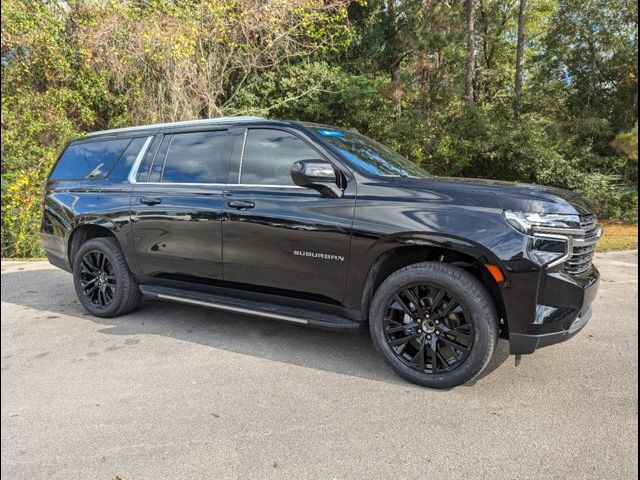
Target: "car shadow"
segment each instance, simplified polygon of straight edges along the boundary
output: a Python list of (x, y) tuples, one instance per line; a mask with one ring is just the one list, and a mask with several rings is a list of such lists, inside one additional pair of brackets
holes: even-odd
[[(89, 315), (78, 302), (73, 288), (71, 276), (65, 272), (48, 268), (36, 269), (31, 268), (20, 271), (3, 271), (2, 276), (2, 301), (53, 314), (64, 315), (101, 325), (100, 333), (121, 336), (144, 335), (159, 335), (237, 353), (324, 371), (412, 387), (389, 368), (375, 350), (366, 328), (354, 333), (333, 332), (200, 307), (152, 299), (146, 299), (138, 310), (127, 315), (114, 318), (100, 318)], [(471, 386), (498, 368), (509, 357), (508, 342), (501, 339), (488, 366), (481, 375), (466, 385)]]

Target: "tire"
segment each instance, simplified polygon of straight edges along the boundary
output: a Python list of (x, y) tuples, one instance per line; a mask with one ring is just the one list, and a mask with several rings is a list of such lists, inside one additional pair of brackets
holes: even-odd
[[(142, 299), (142, 294), (139, 289), (136, 279), (130, 271), (117, 241), (110, 237), (101, 237), (89, 240), (81, 245), (73, 261), (73, 272), (74, 286), (78, 299), (86, 310), (93, 315), (99, 317), (115, 317), (129, 312), (138, 307)], [(100, 285), (96, 292), (96, 285)]]
[(450, 388), (469, 382), (482, 372), (490, 360), (497, 342), (499, 328), (496, 308), (489, 294), (480, 281), (461, 268), (441, 262), (425, 262), (408, 266), (395, 272), (386, 279), (375, 293), (369, 312), (370, 330), (374, 345), (385, 361), (398, 375), (413, 383), (432, 388)]

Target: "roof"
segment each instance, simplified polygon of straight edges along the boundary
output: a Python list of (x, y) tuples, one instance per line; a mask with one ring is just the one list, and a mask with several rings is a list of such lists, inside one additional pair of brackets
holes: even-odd
[(182, 121), (128, 127), (104, 130), (89, 133), (85, 136), (92, 136), (117, 133), (123, 133), (142, 130), (156, 129), (174, 127), (179, 127), (202, 126), (213, 125), (223, 123), (238, 123), (242, 122), (268, 120), (264, 117), (256, 116), (230, 116), (228, 117), (221, 117), (206, 119)]

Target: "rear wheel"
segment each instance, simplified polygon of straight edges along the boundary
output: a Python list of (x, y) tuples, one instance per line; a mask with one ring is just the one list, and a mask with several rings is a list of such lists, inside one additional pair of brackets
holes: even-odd
[(394, 371), (404, 378), (414, 383), (433, 388), (449, 388), (470, 381), (484, 369), (492, 355), (498, 337), (498, 324), (496, 310), (491, 298), (482, 284), (477, 279), (461, 268), (440, 262), (426, 262), (408, 266), (392, 274), (377, 290), (372, 303), (369, 317), (371, 334), (376, 348)]
[(137, 283), (127, 264), (116, 240), (108, 237), (90, 239), (80, 247), (74, 259), (73, 273), (75, 290), (79, 300), (87, 311), (98, 317), (111, 317), (121, 315), (135, 309), (140, 303), (142, 296)]

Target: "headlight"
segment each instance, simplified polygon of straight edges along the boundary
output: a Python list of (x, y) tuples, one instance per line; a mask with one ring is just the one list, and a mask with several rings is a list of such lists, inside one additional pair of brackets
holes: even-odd
[(576, 215), (533, 213), (513, 211), (504, 211), (505, 220), (513, 227), (520, 232), (531, 235), (538, 233), (543, 233), (569, 235), (573, 234), (578, 235), (584, 233), (580, 228), (580, 217)]
[(550, 267), (561, 264), (570, 258), (572, 253), (574, 236), (583, 233), (580, 229), (580, 217), (576, 215), (567, 215), (536, 213), (513, 211), (504, 211), (504, 217), (507, 223), (520, 232), (534, 237), (529, 242), (528, 249), (530, 258), (535, 261), (538, 265)]
[(572, 215), (533, 213), (514, 211), (504, 211), (505, 221), (515, 229), (531, 237), (528, 243), (529, 257), (541, 266), (552, 267), (563, 264), (566, 272), (575, 275), (580, 275), (588, 271), (596, 248), (596, 244), (602, 233), (602, 226), (597, 223), (595, 216), (591, 215)]

